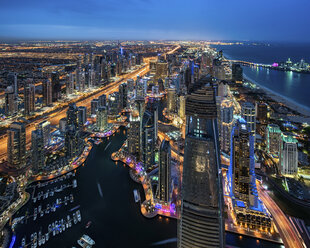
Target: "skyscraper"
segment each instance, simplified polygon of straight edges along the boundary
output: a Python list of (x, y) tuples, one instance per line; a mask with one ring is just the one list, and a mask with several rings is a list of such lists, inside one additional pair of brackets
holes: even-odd
[(66, 127), (65, 140), (66, 155), (70, 158), (72, 158), (78, 155), (81, 145), (81, 143), (82, 143), (80, 139), (79, 132), (75, 127), (74, 125), (70, 125)]
[(168, 202), (170, 201), (171, 187), (171, 149), (169, 141), (168, 141), (164, 139), (161, 144), (159, 152), (159, 174), (158, 189), (158, 193), (159, 199), (163, 201)]
[(207, 78), (203, 78), (194, 84), (192, 90), (186, 100), (186, 114), (187, 122), (185, 144), (185, 149), (183, 171), (181, 218), (180, 218), (178, 234), (178, 248), (207, 247), (224, 247), (225, 240), (224, 236), (225, 232), (223, 214), (223, 199), (221, 178), (220, 171), (220, 155), (217, 124), (217, 113), (214, 88)]
[(33, 131), (32, 130), (31, 139), (31, 149), (32, 157), (31, 155), (32, 162), (32, 166), (34, 171), (37, 172), (43, 169), (45, 164), (44, 143), (44, 134), (42, 133), (42, 129), (37, 129)]
[(73, 72), (72, 72), (68, 74), (66, 82), (66, 95), (68, 95), (73, 94), (74, 90), (74, 76)]
[(273, 156), (279, 158), (280, 152), (281, 152), (282, 142), (282, 133), (278, 125), (274, 124), (269, 124), (266, 129), (266, 136), (267, 152)]
[(146, 110), (143, 115), (141, 126), (141, 143), (140, 141), (141, 147), (141, 151), (142, 159), (144, 166), (146, 170), (152, 167), (155, 163), (155, 141), (156, 143), (155, 136), (155, 128), (154, 117), (152, 113), (148, 110)]
[(78, 119), (79, 127), (82, 128), (83, 128), (83, 127), (87, 120), (87, 110), (86, 106), (79, 106), (78, 109)]
[(147, 82), (142, 80), (138, 80), (136, 84), (135, 92), (135, 96), (136, 98), (138, 97), (145, 98), (147, 94)]
[(45, 80), (42, 84), (43, 101), (43, 106), (51, 106), (52, 104), (52, 84), (50, 80)]
[(292, 134), (288, 133), (283, 133), (283, 142), (281, 152), (281, 156), (280, 160), (281, 166), (281, 173), (284, 175), (296, 175), (298, 171), (298, 152), (297, 145), (298, 141), (297, 140)]
[(242, 82), (243, 78), (243, 70), (241, 66), (239, 65), (241, 64), (233, 64), (232, 67), (232, 80), (236, 82)]
[(37, 127), (37, 130), (40, 130), (43, 138), (43, 146), (48, 146), (50, 143), (51, 134), (49, 133), (51, 132), (50, 123), (50, 122), (46, 120), (41, 122), (40, 122)]
[(97, 110), (99, 106), (100, 102), (98, 99), (93, 99), (91, 102), (91, 115), (96, 115)]
[(7, 77), (8, 85), (8, 86), (12, 86), (14, 93), (17, 98), (18, 94), (18, 88), (17, 73), (15, 72), (10, 72)]
[(61, 97), (61, 86), (60, 84), (59, 73), (55, 71), (51, 73), (51, 77), (52, 91), (52, 101), (54, 102), (58, 101)]
[(102, 95), (98, 97), (99, 102), (99, 106), (102, 107), (106, 106), (107, 105), (107, 101), (106, 96), (105, 94)]
[(256, 110), (254, 104), (253, 104), (250, 102), (246, 102), (242, 104), (241, 114), (242, 118), (246, 121), (248, 127), (251, 131), (251, 133), (254, 137), (255, 139), (256, 127)]
[(35, 109), (35, 85), (32, 84), (28, 82), (26, 82), (24, 86), (24, 113), (27, 117), (28, 116), (34, 113)]
[(186, 117), (185, 114), (186, 97), (187, 96), (182, 95), (179, 98), (179, 104), (178, 113), (180, 118), (184, 119)]
[(176, 89), (174, 88), (168, 88), (167, 99), (167, 109), (169, 113), (175, 113), (176, 109), (177, 100)]
[(12, 123), (7, 131), (8, 138), (7, 140), (8, 142), (7, 147), (8, 161), (10, 165), (15, 167), (18, 168), (25, 166), (26, 162), (26, 131), (25, 124), (23, 123), (16, 122)]
[(5, 107), (4, 105), (5, 110), (5, 114), (8, 116), (14, 115), (17, 114), (18, 110), (18, 103), (17, 98), (14, 92), (14, 90), (12, 86), (8, 86), (5, 91)]
[(132, 112), (129, 118), (128, 140), (128, 152), (133, 155), (137, 158), (139, 159), (140, 157), (140, 118), (138, 113), (136, 112)]
[(221, 150), (227, 154), (230, 154), (230, 141), (232, 128), (233, 122), (233, 105), (231, 101), (227, 100), (223, 100), (221, 104), (220, 112), (221, 116), (220, 121), (220, 144)]
[(121, 109), (125, 109), (127, 106), (127, 100), (128, 88), (126, 83), (121, 83), (123, 84), (119, 85), (119, 91), (120, 107)]
[(78, 113), (78, 109), (75, 103), (70, 103), (67, 112), (67, 119), (66, 117), (67, 123), (66, 122), (67, 126), (67, 127), (72, 126), (74, 126), (76, 130), (77, 130), (79, 126), (79, 122), (78, 118), (79, 114)]
[(100, 106), (97, 110), (96, 118), (97, 118), (96, 120), (96, 124), (97, 128), (101, 131), (105, 130), (107, 128), (108, 120), (108, 110), (106, 106), (102, 106), (102, 107)]
[(109, 115), (114, 116), (114, 117), (118, 115), (120, 111), (120, 96), (119, 92), (115, 92), (111, 94), (110, 94), (108, 98), (109, 114)]

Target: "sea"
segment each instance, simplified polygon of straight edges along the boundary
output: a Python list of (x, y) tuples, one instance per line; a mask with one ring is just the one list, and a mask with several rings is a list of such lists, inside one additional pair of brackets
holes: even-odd
[[(246, 61), (250, 62), (266, 64), (272, 64), (276, 62), (283, 62), (290, 58), (295, 63), (303, 59), (308, 63), (310, 63), (310, 44), (302, 43), (244, 43), (241, 45), (217, 45), (211, 46), (223, 51), (224, 56), (229, 59)], [(310, 90), (310, 74), (280, 71), (269, 69), (243, 66), (244, 74), (249, 80), (259, 85), (267, 88), (274, 93), (302, 107), (307, 110), (310, 110), (310, 100), (309, 96)]]

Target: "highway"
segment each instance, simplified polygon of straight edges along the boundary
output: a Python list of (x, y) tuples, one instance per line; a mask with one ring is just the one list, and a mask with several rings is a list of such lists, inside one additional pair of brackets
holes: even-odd
[(257, 183), (257, 187), (260, 199), (262, 199), (263, 202), (271, 214), (278, 231), (285, 246), (285, 247), (304, 248), (306, 247), (303, 241), (296, 232), (295, 230), (286, 216), (278, 206), (268, 194), (268, 192), (262, 187), (260, 183)]

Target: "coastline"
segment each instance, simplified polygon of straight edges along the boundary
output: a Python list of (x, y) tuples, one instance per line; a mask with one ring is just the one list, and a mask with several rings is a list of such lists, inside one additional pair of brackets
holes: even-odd
[(275, 101), (283, 103), (285, 105), (292, 110), (293, 110), (301, 114), (303, 119), (309, 123), (310, 123), (310, 108), (298, 103), (293, 100), (278, 93), (270, 89), (265, 86), (263, 86), (258, 82), (252, 79), (245, 74), (244, 75), (244, 79), (245, 79), (248, 81), (253, 83), (259, 87), (259, 89), (260, 89), (266, 93), (266, 95), (273, 99)]

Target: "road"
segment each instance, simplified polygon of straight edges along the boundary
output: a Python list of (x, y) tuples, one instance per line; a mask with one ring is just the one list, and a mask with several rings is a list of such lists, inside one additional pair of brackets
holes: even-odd
[(306, 247), (303, 242), (298, 235), (295, 230), (286, 216), (278, 206), (268, 194), (266, 190), (259, 184), (261, 183), (257, 183), (257, 187), (260, 199), (262, 199), (263, 202), (271, 214), (278, 231), (285, 246), (286, 247), (302, 248)]

